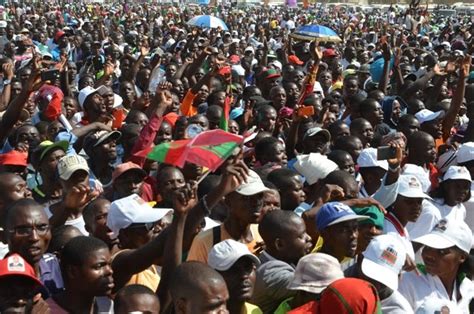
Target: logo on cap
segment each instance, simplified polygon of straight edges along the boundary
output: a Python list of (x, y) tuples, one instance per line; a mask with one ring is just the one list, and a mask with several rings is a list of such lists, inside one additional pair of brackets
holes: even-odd
[(380, 259), (385, 263), (391, 266), (395, 265), (397, 258), (397, 251), (392, 247), (387, 247), (382, 253)]
[(414, 177), (412, 177), (410, 178), (408, 183), (409, 187), (414, 188), (419, 188), (420, 186), (420, 185), (416, 178)]
[(433, 229), (433, 231), (438, 231), (442, 232), (446, 231), (447, 227), (447, 220), (445, 219), (441, 219), (435, 226)]
[(25, 270), (25, 265), (22, 259), (21, 259), (17, 256), (12, 256), (8, 258), (8, 271), (13, 272), (24, 272)]
[(339, 212), (349, 212), (349, 210), (350, 208), (342, 204), (335, 204), (333, 205), (335, 209)]

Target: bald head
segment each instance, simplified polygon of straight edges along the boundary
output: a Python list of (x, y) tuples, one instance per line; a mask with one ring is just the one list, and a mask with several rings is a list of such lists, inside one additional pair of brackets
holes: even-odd
[(258, 229), (261, 236), (265, 243), (273, 243), (276, 238), (280, 238), (286, 236), (294, 227), (295, 223), (303, 223), (303, 220), (296, 214), (292, 211), (280, 210), (276, 210), (270, 212), (265, 215), (259, 225)]
[(199, 293), (203, 291), (208, 285), (213, 285), (224, 281), (223, 277), (216, 271), (204, 263), (192, 261), (183, 263), (177, 268), (174, 274), (174, 278), (170, 288), (171, 294), (173, 299), (198, 297)]
[(173, 301), (174, 307), (176, 313), (200, 313), (206, 310), (214, 310), (216, 311), (226, 309), (226, 305), (229, 295), (224, 278), (218, 272), (207, 265), (199, 262), (192, 261), (183, 263), (179, 265), (174, 273), (173, 280), (170, 286), (170, 290)]

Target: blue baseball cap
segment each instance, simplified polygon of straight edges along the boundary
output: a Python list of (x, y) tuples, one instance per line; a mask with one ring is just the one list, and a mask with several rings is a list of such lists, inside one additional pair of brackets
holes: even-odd
[(342, 203), (338, 202), (330, 202), (323, 205), (318, 212), (316, 216), (316, 224), (318, 231), (322, 231), (328, 227), (342, 222), (353, 220), (363, 220), (371, 218), (367, 216), (358, 215), (348, 206)]

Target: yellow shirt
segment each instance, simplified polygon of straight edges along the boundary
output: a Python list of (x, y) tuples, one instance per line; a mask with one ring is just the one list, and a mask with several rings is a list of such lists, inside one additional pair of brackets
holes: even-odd
[[(311, 253), (316, 253), (320, 251), (323, 245), (324, 241), (322, 237), (320, 236), (319, 236), (315, 246)], [(340, 263), (342, 264), (350, 261), (353, 258), (345, 257), (343, 261)]]
[[(212, 247), (214, 243), (213, 232), (213, 228), (205, 231), (198, 234), (194, 239), (189, 252), (188, 256), (187, 261), (199, 261), (207, 264), (208, 254)], [(250, 229), (253, 239), (250, 243), (245, 243), (248, 247), (253, 254), (256, 250), (256, 244), (263, 241), (261, 237), (258, 232), (258, 224), (251, 224)], [(231, 239), (231, 237), (227, 230), (225, 229), (224, 224), (220, 224), (220, 240), (222, 241), (227, 239)]]
[[(131, 279), (124, 285), (126, 286), (134, 284), (138, 284), (143, 285), (149, 288), (153, 291), (156, 291), (158, 287), (160, 280), (160, 275), (157, 270), (155, 265), (151, 265), (149, 268), (139, 273), (132, 275)], [(119, 251), (113, 255), (112, 259), (122, 252), (126, 251), (127, 250), (122, 250), (120, 251)]]
[(249, 303), (245, 302), (241, 314), (263, 314), (262, 310), (257, 306)]

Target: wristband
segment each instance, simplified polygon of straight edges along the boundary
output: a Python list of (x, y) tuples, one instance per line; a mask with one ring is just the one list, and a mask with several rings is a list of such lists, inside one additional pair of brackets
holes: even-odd
[(400, 170), (400, 165), (396, 166), (398, 167), (393, 168), (389, 166), (389, 171), (392, 172), (396, 172)]
[(9, 79), (5, 80), (4, 79), (3, 84), (5, 86), (11, 84), (11, 80), (7, 80)]

